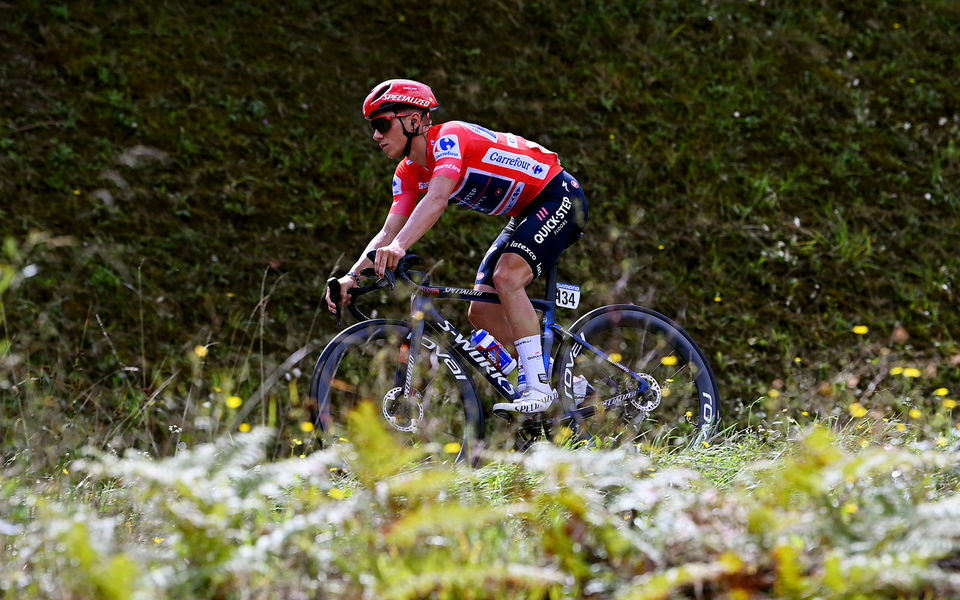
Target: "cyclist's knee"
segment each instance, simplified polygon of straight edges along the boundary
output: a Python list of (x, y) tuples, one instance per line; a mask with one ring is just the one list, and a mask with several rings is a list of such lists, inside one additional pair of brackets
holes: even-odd
[(530, 266), (523, 258), (516, 254), (510, 253), (505, 253), (497, 263), (493, 276), (494, 283), (498, 291), (503, 292), (523, 289), (533, 280), (533, 272)]

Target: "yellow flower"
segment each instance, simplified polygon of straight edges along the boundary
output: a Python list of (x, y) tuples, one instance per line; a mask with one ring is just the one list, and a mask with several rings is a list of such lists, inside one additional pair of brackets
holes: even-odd
[(853, 332), (858, 335), (865, 335), (869, 330), (867, 326), (863, 325), (857, 325), (853, 327)]
[(723, 302), (721, 297), (718, 293), (716, 296), (715, 294), (714, 301), (717, 303)]
[(904, 424), (900, 423), (895, 427), (898, 432), (902, 432), (906, 431), (906, 427)]
[(916, 80), (912, 77), (911, 76), (908, 80), (908, 81), (910, 84), (914, 84)]
[(908, 413), (909, 417), (913, 419), (919, 419), (922, 415), (921, 411), (915, 408), (911, 409)]
[(905, 368), (903, 371), (903, 376), (911, 378), (916, 378), (920, 377), (922, 373), (919, 369), (910, 367), (912, 368)]
[(951, 409), (955, 408), (956, 406), (956, 401), (952, 399), (948, 398), (947, 398), (943, 400), (943, 404), (944, 408)]
[(445, 444), (443, 449), (446, 454), (456, 454), (460, 452), (461, 448), (461, 444), (457, 442), (449, 442)]
[(685, 416), (686, 419), (691, 419), (693, 415), (692, 411), (686, 411)]
[(225, 402), (227, 407), (233, 409), (239, 408), (243, 402), (242, 398), (234, 395), (227, 398)]
[(677, 355), (667, 355), (662, 360), (662, 365), (672, 366), (677, 364), (678, 360)]
[(946, 396), (949, 394), (949, 390), (947, 388), (941, 387), (934, 391), (935, 396)]
[(238, 428), (241, 433), (246, 433), (251, 431), (251, 427), (249, 423), (244, 422), (240, 424)]
[(223, 390), (218, 386), (212, 386), (212, 390), (216, 393), (219, 393)]
[(803, 361), (803, 360), (800, 356), (794, 358), (794, 362), (798, 364), (802, 363)]
[(82, 192), (78, 189), (74, 189), (73, 193), (75, 194), (73, 195), (79, 196), (81, 193)]
[(63, 467), (62, 472), (64, 475), (68, 475), (69, 473), (67, 469)]
[(774, 399), (779, 398), (781, 394), (779, 390), (775, 389), (771, 389), (767, 391), (767, 396)]
[(609, 356), (609, 360), (612, 362), (621, 362), (622, 360), (622, 355), (619, 353), (611, 353)]
[(894, 367), (889, 370), (889, 374), (894, 376), (902, 374), (904, 371), (903, 367), (897, 366), (898, 367)]
[(160, 537), (156, 537), (152, 539), (155, 544), (159, 544), (163, 542), (164, 540), (164, 538)]
[(659, 244), (658, 246), (658, 250), (662, 250), (661, 251), (665, 249), (665, 246), (663, 244)]
[(709, 448), (711, 447), (709, 443), (703, 440), (702, 445), (705, 448)]
[(336, 500), (341, 500), (346, 498), (346, 492), (338, 488), (332, 488), (328, 491), (328, 495), (332, 498)]
[(900, 24), (898, 23), (894, 23), (893, 26), (894, 29), (898, 29), (900, 28)]
[(303, 444), (302, 440), (296, 438), (292, 438), (292, 443), (296, 446), (298, 446)]
[(861, 404), (859, 402), (855, 402), (849, 406), (849, 411), (851, 415), (856, 418), (860, 418), (865, 416), (868, 412), (866, 408)]
[(809, 416), (809, 412), (805, 410), (803, 410), (802, 412), (801, 410), (801, 415), (804, 416)]
[(309, 422), (302, 422), (300, 425), (300, 430), (305, 433), (308, 433), (314, 431), (314, 427), (313, 423)]
[(858, 512), (859, 508), (857, 504), (851, 502), (844, 505), (842, 510), (846, 514), (854, 514)]
[(193, 350), (195, 355), (201, 358), (207, 357), (208, 353), (208, 347), (201, 345), (196, 345)]
[(939, 437), (938, 437), (936, 441), (936, 445), (939, 447), (943, 447), (947, 445), (947, 440), (945, 437), (941, 436)]

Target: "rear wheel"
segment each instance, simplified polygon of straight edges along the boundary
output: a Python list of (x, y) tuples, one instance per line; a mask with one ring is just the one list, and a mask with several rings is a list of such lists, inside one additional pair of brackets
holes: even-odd
[[(598, 445), (649, 444), (660, 446), (687, 446), (700, 447), (715, 429), (719, 415), (719, 394), (715, 377), (703, 352), (686, 332), (668, 318), (654, 311), (633, 305), (619, 305), (600, 308), (583, 316), (570, 331), (609, 356), (611, 361), (604, 360), (577, 342), (566, 340), (557, 357), (553, 374), (557, 388), (562, 391), (565, 408), (583, 419), (571, 419), (570, 424), (579, 435)], [(642, 384), (612, 363), (618, 362), (640, 376), (649, 390), (644, 394), (635, 394)], [(582, 404), (575, 405), (575, 386), (588, 389)]]
[(414, 392), (409, 399), (403, 393), (411, 327), (400, 321), (375, 320), (359, 323), (341, 332), (323, 351), (314, 370), (310, 391), (317, 408), (315, 428), (321, 445), (327, 447), (349, 439), (346, 430), (347, 414), (361, 402), (370, 402), (381, 417), (386, 430), (408, 444), (418, 446), (430, 442), (439, 444), (445, 453), (463, 460), (471, 460), (478, 447), (483, 431), (483, 417), (472, 381), (468, 378), (457, 356), (441, 348), (425, 335), (416, 364), (421, 365), (414, 379)]

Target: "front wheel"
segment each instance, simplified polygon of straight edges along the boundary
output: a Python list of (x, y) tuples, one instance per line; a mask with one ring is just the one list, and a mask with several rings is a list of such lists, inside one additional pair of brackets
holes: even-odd
[[(700, 447), (715, 430), (719, 415), (719, 393), (715, 377), (704, 354), (688, 333), (668, 318), (652, 310), (632, 305), (615, 305), (599, 308), (585, 315), (571, 328), (571, 332), (608, 356), (606, 360), (572, 339), (567, 339), (560, 348), (553, 374), (557, 389), (563, 390), (563, 401), (581, 438), (586, 437), (598, 445), (649, 444), (660, 446), (681, 446)], [(639, 380), (618, 367), (617, 362), (639, 376)]]
[(326, 447), (348, 439), (345, 426), (347, 414), (362, 402), (371, 402), (383, 420), (384, 428), (406, 443), (417, 446), (432, 442), (440, 445), (446, 453), (455, 454), (458, 460), (473, 460), (483, 433), (483, 416), (475, 389), (458, 357), (424, 336), (417, 363), (424, 366), (418, 369), (414, 382), (414, 392), (408, 399), (403, 393), (411, 329), (405, 322), (379, 319), (361, 322), (343, 331), (331, 341), (320, 355), (311, 382), (310, 395), (317, 409), (315, 427), (321, 444)]

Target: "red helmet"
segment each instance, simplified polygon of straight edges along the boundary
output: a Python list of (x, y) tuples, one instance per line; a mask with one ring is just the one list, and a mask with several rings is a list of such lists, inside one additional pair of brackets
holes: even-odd
[(440, 106), (431, 89), (428, 85), (416, 81), (405, 79), (392, 79), (383, 82), (374, 87), (363, 102), (363, 114), (366, 119), (370, 119), (372, 114), (378, 111), (409, 107), (422, 110), (434, 110)]

